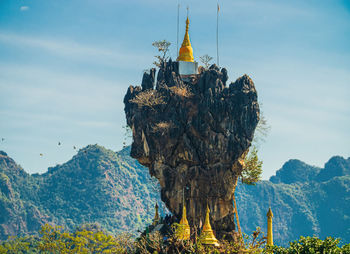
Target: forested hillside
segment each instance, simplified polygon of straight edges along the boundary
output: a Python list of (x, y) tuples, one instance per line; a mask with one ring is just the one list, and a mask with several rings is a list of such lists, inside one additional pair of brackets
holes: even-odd
[(270, 204), (274, 215), (274, 241), (279, 244), (284, 244), (289, 241), (298, 239), (300, 235), (317, 236), (324, 238), (328, 236), (339, 237), (343, 239), (347, 244), (350, 240), (350, 158), (346, 159), (336, 156), (330, 159), (322, 169), (308, 165), (298, 160), (291, 160), (285, 163), (281, 169), (276, 172), (276, 176), (272, 176), (269, 181), (261, 181), (255, 186), (241, 185), (237, 187), (237, 200), (241, 224), (246, 232), (251, 232), (257, 225), (266, 231), (266, 213)]
[[(49, 169), (46, 173), (29, 175), (4, 152), (0, 152), (0, 239), (5, 239), (10, 235), (24, 234), (37, 232), (43, 223), (52, 223), (72, 229), (81, 224), (90, 223), (97, 223), (110, 232), (115, 233), (126, 231), (136, 233), (152, 220), (154, 212), (153, 207), (156, 202), (160, 202), (160, 197), (156, 182), (150, 178), (148, 170), (129, 156), (130, 147), (116, 153), (97, 145), (90, 145), (80, 151), (68, 162)], [(350, 242), (350, 158), (346, 159), (335, 155), (326, 163), (324, 168), (313, 167), (297, 160), (291, 160), (285, 163), (269, 181), (261, 181), (256, 186), (239, 185), (236, 190), (236, 194), (240, 223), (244, 232), (249, 234), (259, 225), (266, 233), (266, 213), (270, 205), (274, 214), (274, 239), (277, 244), (285, 244), (289, 241), (298, 239), (300, 235), (317, 235), (323, 238), (327, 236), (340, 237), (346, 242)], [(165, 207), (161, 204), (160, 212), (164, 212)]]
[(73, 229), (81, 224), (88, 223), (97, 223), (110, 232), (115, 233), (126, 231), (134, 233), (143, 228), (145, 224), (151, 221), (155, 203), (160, 200), (160, 196), (156, 189), (155, 181), (151, 179), (147, 171), (128, 156), (129, 148), (116, 153), (97, 145), (90, 145), (80, 151), (68, 162), (49, 169), (46, 173), (29, 175), (2, 151), (0, 155), (0, 237), (3, 239), (10, 235), (24, 234), (30, 232), (38, 231), (43, 223), (52, 223)]

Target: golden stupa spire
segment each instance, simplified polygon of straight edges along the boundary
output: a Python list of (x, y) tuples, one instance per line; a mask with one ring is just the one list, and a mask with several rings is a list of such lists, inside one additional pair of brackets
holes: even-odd
[(155, 215), (153, 221), (152, 225), (153, 223), (153, 227), (154, 226), (158, 224), (160, 219), (158, 211), (158, 205), (156, 202), (155, 209)]
[(267, 215), (267, 245), (272, 246), (273, 246), (273, 229), (272, 222), (273, 214), (270, 207), (269, 208)]
[(177, 59), (177, 61), (183, 61), (190, 62), (194, 62), (193, 51), (190, 41), (189, 36), (188, 29), (189, 31), (189, 19), (187, 15), (186, 24), (186, 30), (183, 42), (179, 51), (179, 55)]
[(212, 228), (210, 224), (210, 210), (208, 205), (207, 204), (206, 212), (205, 223), (204, 223), (200, 237), (200, 240), (202, 244), (212, 245), (217, 246), (219, 246), (218, 240), (216, 238), (213, 232)]
[(178, 239), (185, 240), (189, 240), (190, 238), (190, 228), (186, 215), (186, 209), (185, 202), (183, 199), (183, 206), (182, 217), (178, 226), (176, 230), (176, 236)]

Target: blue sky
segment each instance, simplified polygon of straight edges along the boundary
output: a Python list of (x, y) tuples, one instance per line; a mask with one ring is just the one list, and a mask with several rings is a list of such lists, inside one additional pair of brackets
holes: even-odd
[[(44, 172), (49, 167), (69, 160), (76, 152), (72, 146), (81, 148), (89, 144), (99, 144), (116, 151), (122, 148), (125, 120), (122, 100), (128, 86), (140, 84), (143, 70), (152, 67), (153, 57), (157, 52), (151, 45), (153, 41), (164, 39), (172, 42), (171, 55), (176, 57), (176, 17), (178, 1), (150, 0), (145, 1), (91, 0), (0, 0), (0, 139), (0, 149), (5, 151), (28, 172)], [(220, 65), (228, 69), (231, 82), (246, 73), (254, 80), (265, 116), (272, 128), (266, 142), (260, 148), (260, 157), (264, 161), (263, 176), (266, 180), (289, 159), (296, 158), (313, 165), (322, 166), (333, 155), (350, 157), (350, 1), (280, 0), (220, 0)], [(207, 54), (215, 57), (216, 1), (180, 0), (180, 41), (183, 37), (187, 4), (190, 9), (190, 36), (196, 60), (202, 55)]]

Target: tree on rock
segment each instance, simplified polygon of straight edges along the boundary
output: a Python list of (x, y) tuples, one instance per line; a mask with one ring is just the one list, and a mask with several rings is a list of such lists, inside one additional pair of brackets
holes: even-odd
[(161, 40), (163, 41), (156, 41), (152, 43), (152, 47), (153, 45), (160, 53), (160, 55), (156, 55), (155, 58), (156, 56), (157, 61), (154, 62), (154, 64), (155, 66), (160, 67), (162, 63), (166, 62), (168, 60), (169, 56), (167, 56), (168, 50), (169, 52), (169, 48), (171, 44), (171, 43), (165, 40)]

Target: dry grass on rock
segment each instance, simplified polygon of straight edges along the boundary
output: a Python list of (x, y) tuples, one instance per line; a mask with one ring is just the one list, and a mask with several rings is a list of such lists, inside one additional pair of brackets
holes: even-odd
[(131, 103), (135, 103), (136, 104), (140, 107), (146, 106), (147, 107), (153, 108), (155, 106), (163, 104), (166, 104), (164, 97), (155, 90), (147, 90), (139, 93), (132, 99), (130, 101)]
[(172, 127), (172, 123), (171, 122), (161, 121), (163, 122), (159, 122), (155, 124), (152, 128), (153, 131), (156, 132), (161, 132), (163, 133), (168, 130)]
[(184, 97), (189, 97), (193, 96), (193, 93), (191, 92), (189, 87), (185, 85), (181, 85), (183, 86), (174, 86), (169, 88), (172, 92), (179, 96)]

